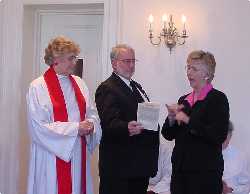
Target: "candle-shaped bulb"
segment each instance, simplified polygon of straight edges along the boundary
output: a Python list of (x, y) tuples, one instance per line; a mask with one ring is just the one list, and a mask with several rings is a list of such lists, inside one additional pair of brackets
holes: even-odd
[(187, 19), (186, 20), (186, 16), (184, 15), (182, 15), (182, 23), (185, 24)]
[(148, 20), (150, 24), (152, 24), (154, 20), (154, 18), (152, 14), (150, 14)]
[(162, 17), (162, 21), (165, 22), (167, 22), (168, 16), (167, 18), (167, 14), (164, 14)]
[(150, 34), (152, 31), (152, 24), (154, 20), (154, 18), (152, 14), (150, 14), (148, 18), (149, 24), (149, 28)]
[(182, 33), (184, 37), (185, 35), (186, 37), (186, 28), (185, 23), (186, 25), (186, 16), (184, 15), (182, 15), (183, 31)]
[(163, 24), (163, 28), (166, 29), (166, 26), (168, 18), (167, 14), (163, 14), (162, 18)]

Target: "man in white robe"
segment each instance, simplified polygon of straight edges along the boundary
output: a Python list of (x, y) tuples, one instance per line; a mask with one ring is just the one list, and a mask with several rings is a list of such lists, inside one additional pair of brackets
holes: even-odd
[[(80, 194), (81, 190), (81, 137), (78, 133), (80, 118), (79, 111), (73, 88), (68, 76), (62, 75), (57, 75), (63, 94), (66, 104), (68, 116), (68, 122), (54, 122), (53, 113), (53, 108), (45, 81), (43, 76), (33, 81), (30, 86), (27, 96), (28, 112), (28, 120), (31, 139), (30, 162), (28, 181), (28, 189), (27, 194), (57, 194), (56, 156), (67, 162), (71, 161), (72, 189), (72, 194)], [(91, 102), (88, 89), (83, 80), (78, 77), (73, 76), (85, 99), (86, 103), (86, 113), (85, 118), (94, 124), (94, 133), (85, 136), (86, 140), (86, 179), (86, 190), (87, 194), (93, 194), (90, 166), (90, 155), (101, 139), (101, 130), (97, 113)]]
[(236, 148), (229, 144), (230, 141), (232, 136), (232, 133), (234, 129), (232, 122), (230, 120), (227, 139), (224, 141), (223, 146), (223, 156), (224, 162), (223, 183), (223, 194), (229, 194), (227, 193), (238, 194), (249, 194), (250, 190), (250, 177), (247, 166), (247, 161), (243, 154), (239, 152)]

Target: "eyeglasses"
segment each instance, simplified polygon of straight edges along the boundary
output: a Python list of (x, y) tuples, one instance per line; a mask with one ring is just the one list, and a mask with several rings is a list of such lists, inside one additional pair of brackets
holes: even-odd
[(78, 62), (79, 56), (71, 55), (73, 56), (69, 56), (68, 59), (67, 57), (68, 61), (75, 62), (76, 64), (77, 60)]
[[(201, 70), (201, 68), (197, 68), (196, 66), (190, 65), (186, 65), (185, 68), (186, 71), (190, 71), (197, 72)], [(201, 65), (202, 65), (202, 64), (201, 63)]]
[(117, 59), (115, 60), (121, 61), (128, 64), (133, 63), (135, 63), (139, 61), (136, 59)]

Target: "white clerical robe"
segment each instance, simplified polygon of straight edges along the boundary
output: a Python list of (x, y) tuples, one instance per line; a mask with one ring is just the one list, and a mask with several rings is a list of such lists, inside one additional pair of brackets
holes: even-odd
[(149, 180), (149, 183), (148, 190), (150, 190), (156, 193), (161, 194), (170, 194), (170, 185), (172, 169), (171, 162), (171, 154), (172, 150), (169, 148), (167, 144), (161, 143), (160, 144), (159, 149), (158, 168), (157, 175)]
[[(81, 184), (81, 139), (78, 135), (78, 129), (80, 118), (79, 111), (74, 91), (71, 82), (67, 76), (57, 75), (65, 99), (68, 116), (68, 122), (54, 122), (53, 108), (45, 81), (44, 80), (43, 76), (38, 78), (31, 83), (27, 94), (28, 118), (29, 130), (31, 138), (30, 161), (29, 167), (28, 186), (27, 194), (57, 194), (56, 156), (67, 162), (71, 160), (72, 188), (72, 194), (80, 194)], [(93, 194), (92, 181), (90, 169), (90, 155), (99, 143), (101, 138), (101, 130), (99, 122), (99, 118), (96, 110), (93, 106), (89, 96), (89, 92), (87, 87), (83, 80), (76, 76), (73, 76), (77, 83), (86, 101), (86, 113), (85, 118), (94, 122), (94, 133), (86, 136), (86, 148), (87, 152), (86, 171), (86, 176), (87, 180), (86, 185), (87, 194)]]
[(233, 188), (233, 194), (248, 194), (250, 191), (250, 178), (247, 166), (247, 161), (245, 157), (236, 149), (230, 145), (229, 144), (227, 148), (223, 150), (224, 166), (223, 179), (229, 187)]

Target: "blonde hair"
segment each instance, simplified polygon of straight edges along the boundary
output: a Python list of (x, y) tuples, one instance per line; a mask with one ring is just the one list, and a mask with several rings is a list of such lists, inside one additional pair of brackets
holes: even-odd
[(134, 49), (128, 45), (126, 44), (120, 44), (116, 45), (116, 46), (112, 48), (112, 50), (110, 54), (110, 58), (112, 62), (114, 59), (118, 59), (117, 58), (120, 53), (121, 52), (125, 50), (132, 50), (134, 53)]
[(70, 39), (64, 36), (58, 36), (50, 41), (50, 42), (45, 50), (45, 54), (44, 59), (46, 64), (48, 65), (52, 65), (55, 57), (62, 56), (68, 53), (73, 53), (76, 55), (77, 55), (81, 52), (80, 51), (79, 45), (78, 45)]
[(193, 61), (200, 61), (200, 65), (201, 64), (207, 65), (206, 66), (208, 70), (208, 81), (211, 82), (213, 80), (215, 71), (216, 63), (214, 56), (214, 55), (209, 52), (206, 52), (202, 50), (195, 50), (190, 53), (187, 58), (187, 64), (189, 64)]

